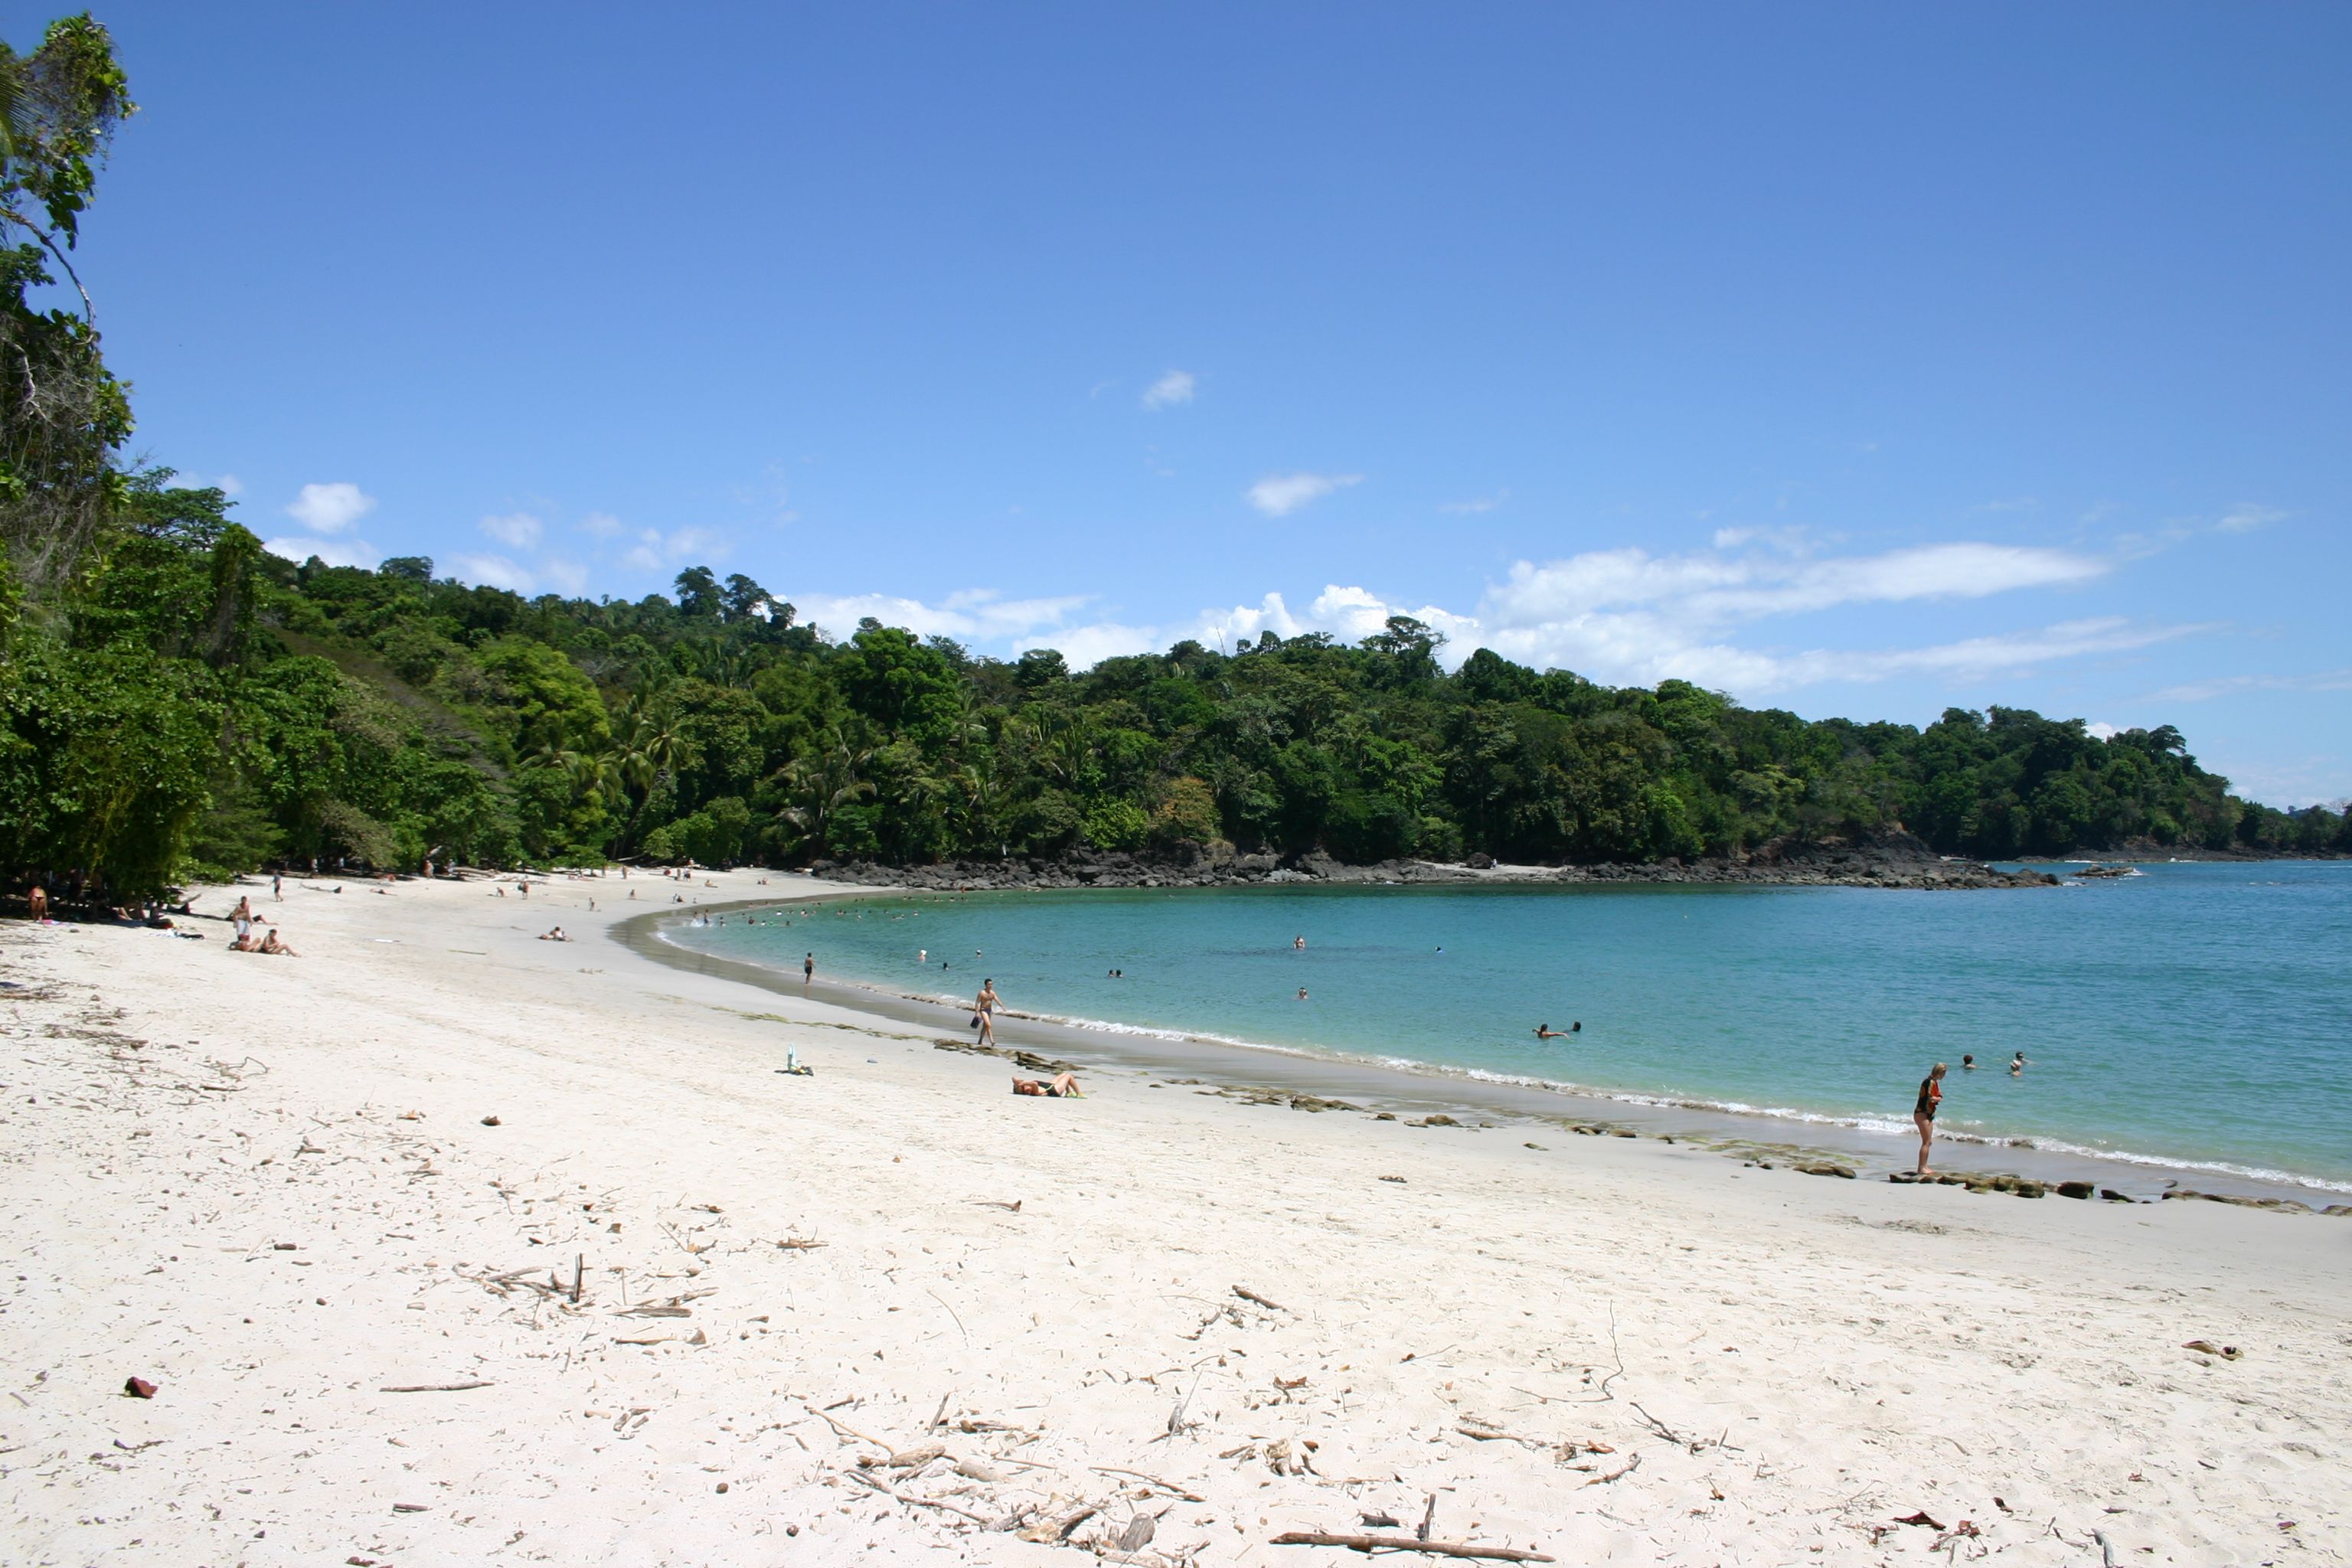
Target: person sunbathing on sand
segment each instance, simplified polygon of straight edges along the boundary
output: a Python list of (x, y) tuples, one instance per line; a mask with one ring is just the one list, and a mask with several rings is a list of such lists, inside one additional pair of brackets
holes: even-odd
[(1013, 1081), (1013, 1091), (1015, 1095), (1055, 1098), (1085, 1098), (1073, 1073), (1065, 1070), (1047, 1082), (1015, 1078)]
[(558, 942), (568, 942), (572, 940), (559, 925), (541, 936), (538, 940)]
[(258, 947), (252, 950), (265, 954), (291, 956), (299, 956), (297, 952), (282, 942), (276, 929), (271, 928)]

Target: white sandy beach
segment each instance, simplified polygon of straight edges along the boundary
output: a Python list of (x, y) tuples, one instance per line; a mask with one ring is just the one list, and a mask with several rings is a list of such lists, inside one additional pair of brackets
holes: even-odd
[[(524, 902), (480, 882), (289, 885), (278, 922), (299, 959), (235, 955), (212, 920), (200, 943), (135, 930), (0, 925), (0, 1563), (26, 1564), (830, 1563), (855, 1561), (1314, 1564), (1361, 1561), (1330, 1547), (1271, 1544), (1285, 1531), (1362, 1531), (1381, 1512), (1439, 1541), (1535, 1550), (1567, 1563), (2011, 1563), (2116, 1564), (2352, 1562), (2352, 1220), (2183, 1203), (2125, 1206), (1818, 1179), (1654, 1142), (1436, 1128), (1234, 1103), (1131, 1073), (1090, 1078), (1082, 1101), (1012, 1097), (1006, 1063), (938, 1050), (920, 1030), (650, 963), (603, 934), (672, 883), (547, 883)], [(816, 886), (736, 872), (694, 890), (708, 904)], [(792, 1046), (815, 1075), (778, 1074)]]

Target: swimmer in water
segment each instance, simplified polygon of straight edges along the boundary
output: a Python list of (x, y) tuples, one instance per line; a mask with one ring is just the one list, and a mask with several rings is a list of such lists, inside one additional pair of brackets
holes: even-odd
[(1309, 997), (1307, 988), (1301, 986), (1297, 993), (1297, 999), (1303, 1002), (1307, 1001)]
[(1539, 1024), (1534, 1032), (1538, 1039), (1547, 1039), (1558, 1037), (1565, 1037), (1568, 1032), (1550, 1030), (1548, 1024)]
[(1976, 1070), (1976, 1065), (1972, 1054), (1964, 1054), (1962, 1065), (1963, 1071)]
[(2028, 1061), (2021, 1049), (2015, 1053), (2009, 1066), (2010, 1076), (2016, 1078), (2021, 1077), (2022, 1071)]

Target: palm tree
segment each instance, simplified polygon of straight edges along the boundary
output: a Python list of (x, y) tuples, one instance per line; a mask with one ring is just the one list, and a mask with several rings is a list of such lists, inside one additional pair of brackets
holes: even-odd
[(619, 727), (605, 766), (610, 777), (623, 789), (635, 792), (635, 801), (619, 840), (624, 847), (634, 845), (636, 828), (659, 777), (676, 768), (686, 747), (673, 710), (666, 703), (649, 703), (641, 696), (633, 696), (624, 706)]
[(960, 768), (951, 781), (962, 795), (962, 816), (969, 842), (979, 847), (992, 841), (998, 842), (998, 858), (1006, 858), (1009, 851), (999, 837), (1002, 795), (992, 761), (984, 756)]
[(786, 764), (774, 775), (793, 791), (795, 798), (777, 815), (800, 831), (803, 841), (823, 846), (835, 813), (841, 807), (875, 795), (875, 785), (861, 773), (875, 754), (863, 742), (863, 736), (836, 725), (829, 726), (815, 751)]

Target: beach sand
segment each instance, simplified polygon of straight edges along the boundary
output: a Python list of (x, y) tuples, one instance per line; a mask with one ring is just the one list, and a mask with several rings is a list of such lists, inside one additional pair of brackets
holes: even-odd
[[(1089, 1077), (1084, 1100), (1014, 1098), (1006, 1062), (940, 1050), (920, 1027), (654, 964), (603, 934), (675, 885), (646, 878), (544, 883), (526, 902), (485, 882), (298, 884), (265, 908), (302, 958), (236, 955), (210, 920), (202, 942), (112, 928), (0, 926), (0, 1563), (23, 1564), (1037, 1563), (1300, 1563), (1361, 1561), (1274, 1537), (1433, 1515), (1433, 1539), (1537, 1550), (1564, 1563), (1747, 1563), (1953, 1562), (2099, 1564), (2103, 1532), (2116, 1563), (2334, 1563), (2352, 1560), (2352, 1220), (2185, 1203), (2116, 1205), (1822, 1179), (1655, 1141), (1440, 1128), (1234, 1102), (1130, 1071)], [(703, 903), (837, 890), (740, 872), (696, 881)]]

